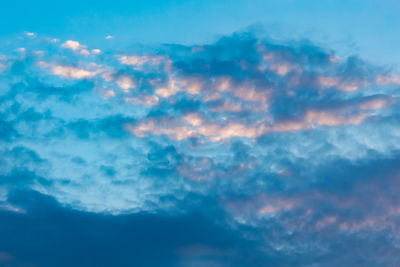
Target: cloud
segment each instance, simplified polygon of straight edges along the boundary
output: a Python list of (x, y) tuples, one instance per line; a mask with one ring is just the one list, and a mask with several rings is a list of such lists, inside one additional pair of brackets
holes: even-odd
[(75, 51), (79, 49), (85, 47), (81, 45), (78, 41), (68, 40), (62, 44), (62, 47), (71, 49)]
[(395, 74), (385, 75), (379, 74), (378, 76), (377, 74), (376, 80), (379, 85), (385, 85), (392, 84), (396, 85), (400, 84), (400, 78)]
[[(62, 206), (53, 199), (31, 191), (16, 191), (10, 197), (11, 201), (27, 209), (27, 214), (18, 214), (0, 210), (2, 242), (1, 246), (5, 251), (0, 253), (0, 263), (8, 263), (12, 265), (28, 265), (52, 266), (56, 264), (60, 266), (84, 266), (88, 264), (130, 266), (143, 266), (147, 265), (158, 266), (186, 265), (194, 260), (200, 264), (207, 264), (210, 260), (220, 265), (241, 266), (245, 264), (255, 264), (269, 259), (254, 252), (254, 245), (239, 236), (237, 232), (222, 228), (208, 217), (203, 215), (201, 211), (191, 211), (186, 214), (176, 215), (141, 213), (116, 217), (115, 216), (78, 212)], [(47, 257), (42, 257), (42, 250), (47, 250)], [(18, 240), (24, 246), (20, 247), (14, 240)], [(241, 247), (241, 251), (234, 250), (237, 246)], [(158, 257), (152, 257), (156, 251)], [(253, 256), (249, 260), (248, 255)]]
[[(66, 265), (86, 265), (119, 261), (120, 265), (171, 265), (175, 266), (206, 265), (227, 266), (360, 265), (394, 265), (398, 264), (398, 226), (400, 203), (397, 195), (400, 127), (398, 77), (393, 71), (366, 62), (356, 56), (338, 58), (335, 53), (305, 41), (280, 42), (244, 32), (221, 38), (213, 43), (191, 46), (171, 44), (152, 48), (134, 49), (117, 47), (108, 50), (92, 49), (70, 40), (60, 45), (41, 38), (26, 38), (25, 53), (4, 55), (0, 60), (3, 68), (0, 74), (0, 212), (2, 229), (10, 229), (0, 250), (12, 264), (33, 264), (52, 267), (61, 258)], [(53, 252), (45, 263), (39, 252), (47, 249)], [(34, 248), (29, 240), (42, 240)], [(82, 247), (92, 248), (83, 255)], [(149, 257), (156, 252), (160, 257)]]
[(25, 35), (29, 37), (36, 37), (36, 34), (32, 32), (25, 32)]
[(136, 67), (140, 67), (146, 64), (154, 65), (156, 66), (160, 64), (164, 58), (162, 56), (144, 55), (139, 56), (133, 55), (135, 56), (121, 56), (120, 58), (120, 62), (126, 65), (134, 66)]
[(133, 81), (129, 76), (121, 75), (116, 79), (116, 84), (123, 89), (124, 92), (129, 92), (129, 89), (135, 88), (135, 85)]
[[(78, 52), (82, 55), (87, 56), (91, 55), (91, 52), (94, 56), (102, 52), (101, 51), (100, 49), (93, 49), (89, 51), (87, 48), (87, 46), (80, 44), (78, 41), (68, 40), (61, 44), (61, 47), (73, 50), (74, 52)], [(56, 41), (56, 39), (52, 39), (52, 42)]]
[(38, 65), (43, 68), (49, 68), (52, 74), (60, 76), (64, 78), (73, 79), (82, 79), (89, 78), (93, 77), (99, 73), (97, 72), (92, 72), (87, 70), (69, 66), (55, 65), (50, 64), (45, 62), (39, 62)]
[(101, 52), (101, 50), (99, 49), (93, 49), (90, 51), (94, 54), (100, 54)]

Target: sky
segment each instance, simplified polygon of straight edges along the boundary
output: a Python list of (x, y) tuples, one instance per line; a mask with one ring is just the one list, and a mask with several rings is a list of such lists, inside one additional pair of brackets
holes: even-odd
[(305, 1), (286, 0), (280, 1), (243, 0), (219, 1), (69, 1), (24, 1), (3, 3), (0, 12), (0, 266), (264, 266), (400, 266), (400, 103), (399, 48), (400, 2), (391, 0)]
[(87, 44), (96, 45), (106, 45), (102, 37), (112, 34), (119, 38), (120, 42), (117, 46), (128, 46), (133, 43), (150, 44), (177, 43), (191, 44), (215, 41), (218, 36), (231, 34), (236, 31), (243, 30), (252, 25), (262, 25), (268, 33), (279, 38), (292, 39), (311, 38), (329, 48), (334, 48), (347, 55), (357, 53), (361, 53), (365, 59), (380, 63), (395, 64), (400, 60), (397, 50), (400, 40), (397, 30), (400, 26), (398, 15), (400, 11), (400, 3), (395, 0), (306, 0), (302, 1), (296, 0), (221, 0), (217, 1), (209, 0), (196, 1), (192, 0), (165, 1), (161, 0), (134, 1), (118, 0), (113, 1), (97, 0), (80, 1), (76, 0), (54, 2), (49, 0), (31, 1), (24, 0), (20, 1), (8, 1), (2, 4), (0, 12), (0, 36), (7, 37), (26, 31), (41, 33), (63, 39), (78, 39)]

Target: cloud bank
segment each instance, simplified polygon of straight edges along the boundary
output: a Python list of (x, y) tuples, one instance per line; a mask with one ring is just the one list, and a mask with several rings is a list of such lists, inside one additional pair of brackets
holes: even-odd
[[(0, 247), (0, 263), (51, 266), (62, 264), (56, 259), (62, 259), (66, 266), (86, 266), (92, 262), (114, 262), (117, 257), (121, 266), (169, 265), (174, 266), (287, 266), (300, 265), (395, 266), (400, 263), (399, 240), (400, 199), (398, 195), (400, 150), (399, 77), (388, 68), (364, 61), (358, 57), (339, 58), (334, 52), (307, 41), (280, 42), (244, 32), (218, 39), (215, 43), (189, 46), (172, 44), (146, 49), (118, 49), (107, 51), (71, 40), (65, 42), (28, 34), (22, 46), (18, 43), (13, 51), (0, 57), (0, 214), (5, 240)], [(53, 238), (57, 238), (54, 256), (46, 260), (38, 256), (53, 245)], [(30, 221), (28, 237), (18, 233), (26, 221)], [(90, 247), (98, 244), (83, 256), (78, 248)], [(31, 240), (43, 239), (35, 250)], [(20, 250), (15, 240), (24, 245), (27, 251)], [(68, 251), (74, 255), (75, 260), (67, 260)], [(152, 257), (153, 253), (161, 255), (159, 262)], [(100, 250), (110, 253), (96, 256)], [(83, 236), (83, 243), (75, 236)]]

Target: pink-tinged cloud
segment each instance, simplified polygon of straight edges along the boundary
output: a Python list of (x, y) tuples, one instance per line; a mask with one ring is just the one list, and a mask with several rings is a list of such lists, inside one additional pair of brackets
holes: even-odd
[(350, 125), (357, 125), (361, 123), (365, 118), (366, 116), (365, 114), (361, 114), (346, 116), (336, 114), (333, 112), (325, 111), (311, 110), (309, 111), (308, 111), (305, 117), (305, 121), (311, 125), (314, 124), (325, 126), (329, 126)]
[(135, 83), (131, 77), (124, 75), (119, 75), (115, 80), (116, 84), (122, 89), (124, 93), (128, 93), (130, 89), (132, 89), (136, 87)]
[(85, 69), (69, 66), (58, 65), (50, 63), (43, 62), (39, 62), (38, 65), (40, 67), (49, 69), (52, 74), (55, 75), (68, 79), (82, 79), (91, 78), (101, 73), (102, 72), (101, 70), (91, 71)]
[(376, 76), (376, 81), (378, 85), (399, 85), (400, 83), (400, 78), (396, 74), (392, 74), (386, 75), (380, 74)]
[(159, 101), (159, 99), (157, 96), (151, 95), (141, 95), (143, 96), (135, 97), (127, 97), (123, 99), (125, 103), (130, 103), (134, 105), (143, 105), (149, 107), (151, 107), (157, 105)]
[(119, 57), (120, 62), (123, 64), (132, 66), (138, 69), (144, 65), (148, 64), (154, 66), (160, 65), (165, 59), (164, 57), (155, 55), (138, 55), (128, 56), (124, 55)]

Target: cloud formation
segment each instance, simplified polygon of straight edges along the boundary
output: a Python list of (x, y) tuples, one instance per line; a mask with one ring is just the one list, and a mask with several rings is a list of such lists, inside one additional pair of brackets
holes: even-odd
[[(400, 217), (400, 200), (398, 196), (400, 119), (399, 112), (399, 77), (388, 68), (368, 63), (356, 56), (340, 59), (335, 53), (305, 41), (280, 42), (245, 32), (221, 38), (214, 43), (193, 46), (165, 45), (145, 51), (92, 48), (71, 40), (60, 43), (36, 35), (24, 44), (25, 52), (6, 55), (0, 58), (0, 212), (2, 229), (32, 219), (31, 239), (39, 239), (37, 225), (44, 223), (49, 229), (63, 229), (77, 221), (84, 221), (81, 228), (69, 228), (72, 235), (85, 235), (87, 244), (129, 243), (138, 233), (129, 224), (134, 223), (160, 247), (151, 248), (144, 235), (134, 246), (139, 257), (135, 258), (128, 251), (106, 246), (95, 250), (109, 251), (110, 257), (104, 254), (97, 260), (106, 262), (118, 255), (122, 266), (145, 265), (152, 250), (160, 252), (162, 261), (151, 263), (175, 266), (236, 266), (350, 265), (354, 266), (395, 265), (399, 263), (398, 221)], [(0, 262), (54, 266), (55, 258), (45, 262), (32, 252), (19, 251), (10, 233), (0, 248)], [(39, 246), (44, 249), (50, 246), (52, 233), (72, 248), (77, 242), (69, 239), (61, 231), (53, 230)], [(99, 240), (90, 232), (92, 223), (98, 223), (98, 230), (110, 235)], [(95, 253), (93, 249), (81, 263), (65, 261), (67, 265), (85, 265)], [(27, 243), (29, 238), (18, 235), (20, 242)], [(64, 251), (57, 251), (59, 257), (66, 258)], [(59, 215), (66, 220), (52, 222)], [(80, 258), (79, 249), (72, 249)], [(44, 211), (50, 204), (48, 216)]]

